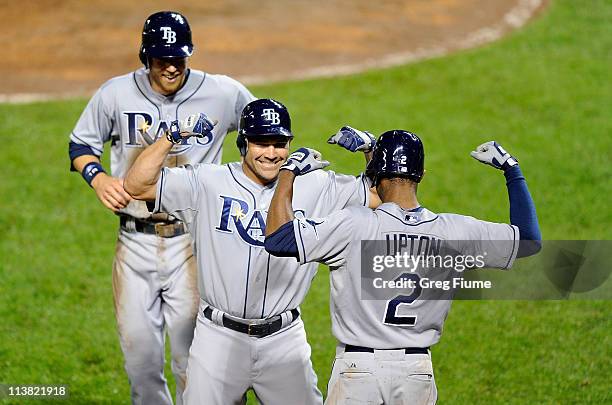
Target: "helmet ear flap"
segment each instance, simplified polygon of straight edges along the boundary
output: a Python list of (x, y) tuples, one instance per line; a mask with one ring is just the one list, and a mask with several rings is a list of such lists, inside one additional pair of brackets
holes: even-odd
[(139, 54), (139, 58), (141, 62), (145, 67), (145, 68), (149, 68), (149, 63), (148, 58), (145, 53), (144, 47), (142, 45)]
[(236, 144), (238, 148), (239, 152), (241, 156), (245, 156), (247, 151), (247, 143), (246, 136), (241, 134), (239, 134), (236, 141)]

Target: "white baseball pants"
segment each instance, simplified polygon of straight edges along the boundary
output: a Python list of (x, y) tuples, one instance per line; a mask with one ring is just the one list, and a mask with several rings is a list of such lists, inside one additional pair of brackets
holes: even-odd
[(120, 230), (113, 268), (113, 284), (116, 320), (127, 373), (130, 381), (132, 403), (150, 405), (158, 404), (171, 405), (172, 399), (164, 376), (165, 334), (167, 329), (171, 344), (172, 370), (176, 380), (176, 403), (180, 405), (185, 384), (188, 353), (192, 341), (199, 300), (196, 277), (196, 266), (191, 244), (191, 237), (187, 234), (170, 238), (164, 238), (154, 235)]
[(339, 344), (328, 386), (328, 395), (324, 405), (422, 405), (436, 404), (437, 394), (430, 354), (407, 354), (402, 350), (376, 350), (372, 353), (356, 352), (344, 352), (344, 346)]

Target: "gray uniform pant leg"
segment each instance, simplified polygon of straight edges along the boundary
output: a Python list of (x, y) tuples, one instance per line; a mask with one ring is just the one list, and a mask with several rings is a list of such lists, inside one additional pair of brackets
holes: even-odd
[(271, 405), (322, 405), (322, 396), (317, 387), (317, 378), (310, 361), (311, 349), (307, 342), (303, 323), (300, 318), (287, 327), (269, 336), (261, 338), (251, 337), (216, 324), (204, 317), (200, 311), (189, 359), (187, 386), (184, 396), (184, 404), (189, 405), (203, 404), (212, 405), (243, 404), (245, 400), (245, 393), (251, 386), (262, 404)]
[(200, 309), (192, 344), (189, 355), (187, 371), (187, 385), (183, 397), (183, 404), (188, 405), (198, 405), (202, 404), (215, 405), (238, 405), (246, 403), (245, 393), (249, 389), (252, 372), (250, 360), (251, 356), (250, 346), (239, 333), (213, 323), (204, 317)]
[(165, 352), (165, 330), (167, 326), (171, 344), (172, 368), (177, 384), (177, 404), (181, 404), (185, 382), (188, 351), (193, 337), (198, 300), (195, 266), (189, 235), (172, 238), (162, 238), (152, 235), (120, 231), (113, 269), (113, 285), (116, 317), (121, 347), (125, 361), (125, 368), (129, 378), (133, 404), (173, 404), (164, 376)]
[(322, 395), (317, 386), (317, 378), (311, 362), (311, 348), (307, 341), (303, 320), (299, 318), (286, 328), (269, 336), (255, 341), (255, 361), (254, 366), (257, 373), (253, 383), (253, 389), (263, 404), (278, 405), (284, 404), (307, 405), (321, 405), (323, 401)]
[(324, 405), (348, 405), (357, 404), (380, 405), (384, 404), (395, 405), (432, 405), (436, 403), (437, 395), (430, 354), (406, 354), (401, 350), (379, 351), (375, 353), (352, 352), (344, 353), (342, 347), (338, 347), (328, 387), (328, 395)]

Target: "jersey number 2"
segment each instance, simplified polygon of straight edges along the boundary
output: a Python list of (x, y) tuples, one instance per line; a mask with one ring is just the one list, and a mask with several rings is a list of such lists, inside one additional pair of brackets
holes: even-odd
[(422, 289), (419, 283), (421, 278), (415, 273), (403, 273), (394, 281), (398, 281), (405, 280), (403, 281), (412, 280), (414, 283), (415, 287), (410, 295), (398, 295), (393, 299), (388, 301), (387, 304), (385, 314), (384, 323), (389, 325), (406, 326), (415, 326), (417, 319), (417, 315), (403, 315), (401, 316), (397, 315), (397, 308), (402, 304), (411, 304), (420, 296)]

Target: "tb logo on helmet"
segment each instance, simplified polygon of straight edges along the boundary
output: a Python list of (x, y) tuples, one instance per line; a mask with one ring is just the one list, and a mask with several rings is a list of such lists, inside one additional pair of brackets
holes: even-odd
[(263, 109), (262, 115), (261, 115), (265, 120), (270, 122), (270, 124), (276, 125), (280, 124), (280, 114), (273, 109)]
[(176, 32), (173, 31), (171, 27), (161, 27), (159, 28), (163, 31), (163, 35), (162, 39), (166, 40), (166, 43), (170, 44), (172, 43), (176, 43)]

